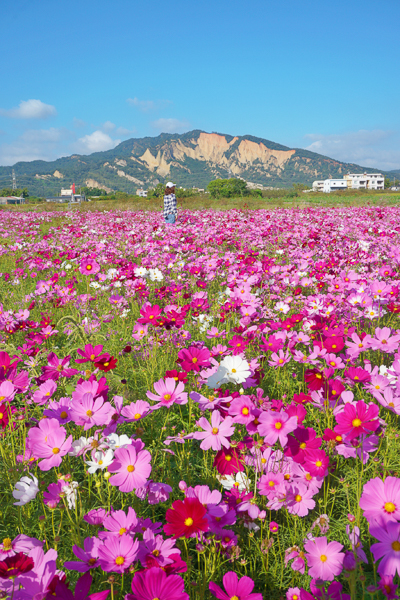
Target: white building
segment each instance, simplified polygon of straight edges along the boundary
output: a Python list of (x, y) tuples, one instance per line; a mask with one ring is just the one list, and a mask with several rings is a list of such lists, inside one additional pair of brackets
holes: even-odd
[(345, 175), (343, 179), (347, 180), (349, 189), (376, 189), (374, 190), (384, 189), (384, 178), (383, 174), (379, 173), (350, 174)]
[(147, 191), (143, 189), (142, 190), (141, 188), (136, 190), (136, 195), (140, 197), (145, 197), (146, 199), (147, 195)]
[(347, 189), (347, 181), (343, 179), (328, 179), (323, 182), (323, 192), (325, 193), (329, 193), (334, 191), (343, 190)]
[(319, 181), (314, 181), (312, 186), (313, 190), (314, 191), (319, 192), (323, 192), (324, 184), (324, 180), (317, 180)]

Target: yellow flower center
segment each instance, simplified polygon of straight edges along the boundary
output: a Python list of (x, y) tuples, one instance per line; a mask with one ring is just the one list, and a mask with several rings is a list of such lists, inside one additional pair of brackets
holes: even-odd
[(100, 466), (104, 463), (103, 462), (102, 460), (99, 460), (98, 463)]
[(61, 418), (64, 419), (68, 417), (68, 415), (66, 411), (62, 411), (60, 415)]
[(12, 547), (12, 540), (10, 538), (6, 538), (4, 539), (3, 540), (3, 549), (6, 550), (6, 551), (11, 549)]
[(230, 455), (225, 455), (225, 460), (229, 462), (233, 459), (232, 458)]
[(360, 427), (362, 423), (362, 421), (358, 418), (357, 418), (352, 421), (352, 426), (355, 427)]
[(326, 555), (321, 555), (320, 558), (321, 562), (325, 563), (328, 560)]
[(238, 596), (234, 595), (236, 596), (233, 596), (229, 599), (232, 600), (239, 600)]
[(193, 357), (192, 360), (193, 363), (197, 363), (198, 361), (199, 360), (195, 357)]
[(92, 566), (96, 563), (96, 558), (91, 558), (92, 559), (89, 559), (88, 563), (91, 567)]
[(318, 460), (318, 462), (317, 460), (315, 464), (316, 466), (317, 467), (321, 467), (322, 465), (322, 461)]
[(0, 420), (3, 419), (4, 414), (2, 413), (0, 413)]
[(137, 420), (141, 418), (141, 414), (140, 413), (137, 413), (134, 415), (134, 419)]
[(271, 480), (271, 482), (270, 480), (268, 484), (270, 487), (274, 487), (275, 483), (275, 482)]
[(307, 479), (305, 480), (311, 481), (312, 479), (312, 475), (309, 473), (307, 473), (305, 477)]
[(232, 368), (232, 373), (236, 373), (237, 372), (235, 368)]
[(302, 496), (300, 495), (296, 495), (295, 497), (295, 501), (298, 502), (300, 502), (302, 500)]
[(391, 546), (392, 546), (392, 549), (396, 552), (400, 552), (400, 542), (398, 541), (394, 541)]
[(126, 533), (127, 529), (123, 527), (119, 530), (119, 535), (124, 535), (122, 534)]
[(392, 502), (386, 502), (384, 506), (385, 511), (388, 513), (392, 513), (396, 511), (396, 505)]
[(242, 410), (242, 414), (244, 415), (248, 415), (249, 413), (249, 409), (246, 407), (245, 406)]
[(118, 565), (123, 565), (125, 561), (125, 560), (123, 556), (119, 556), (115, 559), (115, 563)]
[(165, 394), (164, 397), (164, 399), (168, 401), (169, 400), (171, 399), (171, 395), (169, 394)]
[(90, 417), (94, 414), (93, 413), (91, 410), (88, 410), (86, 413), (87, 416)]
[(127, 471), (131, 473), (132, 471), (133, 473), (135, 469), (134, 465), (128, 465), (127, 470)]
[(192, 526), (194, 521), (193, 520), (191, 517), (187, 517), (189, 518), (186, 518), (184, 522), (185, 526), (189, 527)]
[(282, 428), (282, 423), (280, 422), (276, 422), (275, 424), (275, 428), (279, 430)]
[(262, 464), (264, 464), (268, 461), (264, 458), (262, 458), (261, 461)]
[(307, 448), (306, 447), (306, 442), (305, 444), (304, 442), (300, 444), (300, 448), (303, 449)]
[(217, 434), (218, 434), (219, 429), (215, 427), (213, 428), (212, 429), (212, 434), (216, 435)]
[(53, 453), (54, 454), (58, 454), (60, 451), (60, 449), (56, 447), (55, 448), (54, 447), (52, 451)]

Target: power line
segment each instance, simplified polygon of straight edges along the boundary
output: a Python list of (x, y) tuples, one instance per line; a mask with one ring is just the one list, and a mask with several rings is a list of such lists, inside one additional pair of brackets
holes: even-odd
[(12, 189), (15, 190), (17, 189), (17, 185), (15, 172), (13, 168), (12, 171)]

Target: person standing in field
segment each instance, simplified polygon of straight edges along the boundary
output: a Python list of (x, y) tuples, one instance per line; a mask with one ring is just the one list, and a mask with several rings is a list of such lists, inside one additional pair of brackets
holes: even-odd
[(164, 197), (164, 207), (163, 211), (166, 224), (174, 225), (177, 215), (177, 202), (175, 194), (175, 184), (171, 182), (167, 182)]

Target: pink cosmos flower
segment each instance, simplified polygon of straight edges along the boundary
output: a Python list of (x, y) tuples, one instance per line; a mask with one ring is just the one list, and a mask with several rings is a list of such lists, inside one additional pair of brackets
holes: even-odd
[(144, 486), (151, 472), (151, 464), (150, 466), (151, 456), (147, 450), (141, 450), (137, 452), (133, 444), (126, 447), (116, 449), (113, 463), (108, 467), (108, 471), (115, 474), (108, 480), (111, 485), (118, 486), (121, 492), (130, 492), (137, 488)]
[(72, 434), (67, 439), (65, 427), (61, 427), (56, 419), (43, 419), (39, 422), (38, 427), (30, 429), (28, 435), (29, 445), (36, 458), (45, 458), (39, 464), (41, 471), (47, 471), (54, 467), (59, 467), (62, 461), (62, 457), (70, 451), (72, 446)]
[(122, 536), (124, 533), (130, 534), (135, 531), (138, 525), (138, 521), (135, 510), (129, 506), (127, 515), (123, 510), (113, 511), (105, 517), (102, 524), (107, 531), (99, 533), (99, 537), (103, 539), (110, 535)]
[(285, 494), (285, 481), (283, 473), (275, 473), (270, 471), (262, 475), (257, 485), (260, 495), (265, 495), (269, 500), (277, 496), (277, 495), (283, 497)]
[(376, 562), (383, 557), (383, 558), (378, 567), (378, 574), (386, 576), (395, 576), (397, 572), (400, 575), (400, 523), (388, 522), (384, 527), (377, 525), (370, 528), (370, 534), (380, 541), (372, 545), (370, 549)]
[(139, 341), (140, 340), (147, 335), (148, 331), (148, 325), (144, 325), (137, 322), (134, 326), (133, 330), (132, 335), (133, 338)]
[(93, 275), (99, 272), (100, 270), (100, 266), (94, 259), (88, 258), (81, 261), (79, 269), (82, 274), (87, 275)]
[(108, 536), (106, 540), (98, 548), (98, 556), (101, 568), (104, 572), (114, 572), (123, 573), (135, 560), (138, 554), (139, 546), (139, 540), (134, 541), (131, 536), (124, 534), (120, 537), (114, 536)]
[(45, 405), (57, 389), (57, 384), (53, 380), (49, 380), (44, 382), (44, 383), (40, 385), (38, 390), (34, 392), (33, 396), (33, 400), (36, 404), (41, 405)]
[(305, 458), (303, 466), (305, 470), (309, 472), (312, 476), (319, 477), (325, 477), (329, 466), (329, 456), (327, 456), (324, 450), (319, 449), (307, 451)]
[(161, 316), (162, 309), (157, 305), (152, 306), (148, 302), (140, 309), (141, 318), (137, 319), (137, 323), (144, 324), (144, 325), (149, 324), (156, 323), (157, 317)]
[(305, 484), (300, 483), (295, 485), (290, 486), (287, 492), (286, 501), (288, 512), (302, 517), (306, 516), (315, 506), (315, 502), (312, 498), (314, 492), (310, 489), (307, 489)]
[(178, 357), (177, 361), (186, 372), (193, 371), (199, 372), (201, 369), (206, 368), (211, 366), (211, 363), (209, 361), (210, 355), (210, 351), (206, 348), (199, 348), (192, 346), (187, 349), (183, 349), (178, 352)]
[(139, 400), (129, 404), (122, 408), (121, 415), (125, 417), (128, 422), (135, 422), (140, 420), (146, 416), (150, 411), (150, 404), (145, 401)]
[(90, 344), (86, 344), (83, 350), (78, 347), (77, 352), (83, 358), (76, 359), (75, 363), (96, 362), (101, 361), (105, 358), (111, 356), (107, 353), (101, 354), (103, 349), (103, 345), (99, 345), (93, 346)]
[(398, 586), (393, 581), (393, 577), (389, 576), (383, 576), (379, 582), (378, 586), (381, 591), (388, 600), (393, 600), (398, 598), (396, 593)]
[(304, 546), (309, 569), (308, 572), (311, 577), (322, 579), (324, 581), (331, 581), (342, 572), (344, 555), (341, 551), (343, 546), (336, 541), (328, 542), (325, 536), (307, 542)]
[(0, 560), (4, 560), (5, 558), (13, 556), (19, 552), (28, 553), (34, 548), (38, 547), (42, 548), (43, 542), (39, 541), (38, 539), (29, 537), (23, 534), (19, 534), (13, 541), (8, 538), (3, 539), (2, 543), (0, 543)]
[(368, 481), (364, 486), (362, 494), (358, 505), (363, 509), (365, 518), (371, 523), (375, 521), (382, 526), (389, 522), (400, 520), (400, 478), (392, 477), (388, 476), (384, 481), (377, 477)]
[(63, 566), (68, 569), (84, 573), (101, 565), (98, 559), (98, 549), (101, 543), (100, 539), (93, 537), (89, 537), (84, 539), (84, 550), (75, 544), (72, 549), (79, 561), (66, 561)]
[(285, 456), (291, 456), (296, 463), (303, 463), (309, 451), (318, 449), (321, 445), (322, 439), (316, 437), (316, 433), (314, 429), (301, 427), (299, 426), (288, 439), (287, 447), (285, 450)]
[(360, 400), (355, 406), (349, 403), (345, 404), (343, 412), (336, 415), (336, 419), (338, 424), (335, 428), (335, 432), (341, 435), (344, 434), (347, 436), (347, 440), (351, 440), (356, 437), (362, 434), (374, 431), (379, 427), (379, 422), (378, 418), (379, 412), (379, 407), (372, 403), (368, 406), (364, 401)]
[(108, 422), (112, 408), (111, 404), (108, 402), (104, 402), (102, 397), (95, 399), (91, 393), (85, 393), (80, 402), (73, 401), (71, 405), (71, 418), (78, 426), (84, 426), (85, 431), (94, 426), (98, 426), (103, 425)]
[(281, 367), (283, 366), (291, 360), (291, 356), (289, 352), (284, 352), (283, 350), (279, 350), (278, 354), (274, 352), (274, 353), (271, 354), (270, 360), (268, 360), (269, 365), (273, 367)]
[(400, 335), (391, 335), (391, 329), (387, 327), (379, 328), (378, 326), (375, 330), (375, 337), (371, 341), (371, 345), (373, 350), (380, 350), (387, 353), (394, 353), (398, 348), (400, 339)]
[(55, 418), (60, 424), (65, 424), (71, 421), (70, 408), (71, 403), (71, 399), (67, 397), (62, 397), (59, 402), (54, 401), (50, 401), (48, 408), (43, 411), (44, 415), (51, 418)]
[(148, 503), (151, 505), (159, 504), (159, 503), (168, 501), (170, 493), (172, 492), (172, 487), (165, 483), (157, 482), (150, 481), (148, 485)]
[(107, 514), (105, 510), (106, 509), (100, 508), (98, 509), (93, 509), (86, 514), (83, 518), (86, 522), (92, 525), (98, 526), (102, 524)]
[(260, 435), (263, 436), (266, 444), (273, 445), (279, 440), (282, 447), (286, 446), (288, 439), (288, 435), (298, 427), (297, 417), (289, 417), (287, 413), (283, 410), (277, 412), (269, 410), (264, 412), (258, 417), (259, 423), (258, 430)]
[(159, 565), (161, 568), (174, 562), (170, 556), (180, 555), (180, 550), (175, 547), (175, 540), (171, 538), (164, 540), (163, 535), (156, 535), (148, 528), (143, 535), (143, 541), (140, 545), (139, 554), (138, 558), (145, 568), (151, 567)]
[(40, 378), (43, 381), (50, 379), (57, 381), (61, 377), (71, 377), (79, 372), (75, 369), (69, 367), (70, 359), (70, 355), (69, 355), (62, 359), (58, 358), (55, 353), (51, 352), (48, 356), (48, 365), (41, 368), (43, 372)]
[(233, 598), (239, 600), (263, 600), (262, 594), (258, 593), (252, 593), (254, 586), (254, 582), (250, 577), (244, 576), (239, 581), (238, 576), (235, 572), (229, 571), (223, 577), (223, 583), (225, 591), (213, 582), (209, 582), (209, 589), (213, 596), (214, 596), (220, 600), (232, 600)]
[(188, 403), (187, 393), (184, 392), (184, 385), (181, 381), (176, 382), (174, 378), (166, 378), (165, 381), (161, 379), (154, 384), (154, 388), (158, 395), (154, 394), (151, 392), (146, 392), (147, 397), (152, 400), (159, 403), (158, 405), (154, 406), (153, 411), (163, 407), (170, 408), (175, 403), (181, 405)]
[(173, 574), (167, 576), (163, 569), (157, 567), (153, 567), (144, 571), (135, 572), (132, 582), (132, 594), (126, 594), (126, 600), (155, 600), (156, 597), (159, 600), (189, 600), (189, 595), (184, 592), (184, 581), (180, 576)]
[(233, 435), (236, 428), (232, 427), (233, 419), (229, 416), (224, 420), (218, 411), (214, 410), (211, 416), (211, 423), (204, 417), (202, 417), (195, 423), (205, 431), (199, 432), (195, 432), (193, 436), (194, 439), (203, 440), (199, 447), (203, 450), (207, 450), (211, 448), (215, 451), (220, 451), (223, 445), (226, 448), (230, 448), (230, 443), (227, 438)]
[(233, 422), (246, 425), (250, 423), (254, 420), (254, 416), (251, 411), (255, 408), (254, 404), (248, 396), (244, 395), (231, 401), (230, 406), (228, 410), (229, 415), (233, 417)]

